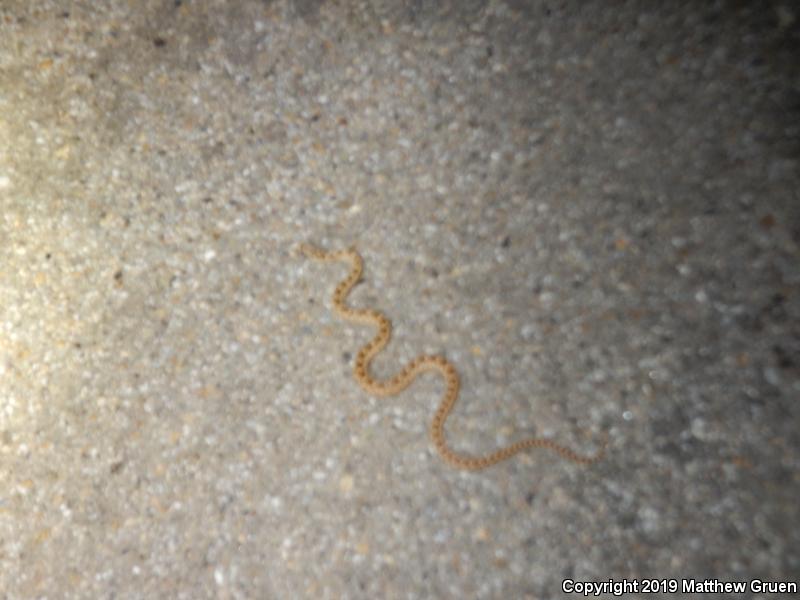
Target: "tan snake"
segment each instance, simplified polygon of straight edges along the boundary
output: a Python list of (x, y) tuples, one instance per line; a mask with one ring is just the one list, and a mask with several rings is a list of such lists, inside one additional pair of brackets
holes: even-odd
[(354, 375), (358, 383), (369, 393), (382, 397), (400, 393), (422, 372), (431, 370), (439, 372), (445, 380), (446, 390), (433, 418), (430, 429), (430, 436), (435, 447), (444, 460), (454, 467), (467, 470), (480, 470), (506, 460), (523, 451), (534, 448), (545, 448), (557, 453), (567, 460), (581, 464), (591, 464), (601, 459), (605, 451), (605, 443), (595, 456), (584, 456), (549, 439), (541, 438), (524, 439), (481, 456), (470, 456), (452, 450), (446, 442), (444, 430), (445, 421), (453, 408), (459, 394), (459, 376), (454, 366), (442, 355), (420, 355), (413, 359), (391, 379), (377, 380), (369, 374), (370, 361), (389, 343), (391, 332), (391, 321), (379, 311), (370, 309), (356, 309), (346, 306), (345, 300), (353, 286), (360, 280), (363, 270), (363, 260), (354, 248), (332, 251), (326, 251), (308, 244), (300, 244), (299, 251), (308, 257), (323, 261), (345, 261), (351, 263), (352, 268), (348, 276), (336, 286), (332, 299), (335, 311), (346, 320), (373, 325), (379, 329), (375, 337), (359, 350), (355, 360)]

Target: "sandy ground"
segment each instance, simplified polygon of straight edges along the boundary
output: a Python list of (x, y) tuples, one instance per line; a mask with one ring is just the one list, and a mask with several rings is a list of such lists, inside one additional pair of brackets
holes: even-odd
[[(0, 2), (0, 598), (562, 598), (562, 581), (747, 582), (792, 582), (800, 572), (800, 266), (800, 67), (800, 11), (793, 2), (710, 2), (338, 1), (139, 1), (74, 2), (4, 0)], [(377, 399), (361, 390), (351, 374), (355, 355), (373, 332), (334, 315), (329, 297), (348, 267), (303, 260), (292, 249), (306, 239), (333, 249), (355, 244), (366, 260), (366, 275), (349, 302), (385, 312), (394, 321), (394, 338), (372, 367), (383, 378), (421, 352), (444, 353), (460, 372), (464, 389), (446, 432), (454, 448), (477, 454), (533, 434), (591, 453), (605, 434), (611, 440), (605, 461), (583, 468), (547, 452), (534, 452), (474, 474), (452, 469), (435, 454), (426, 430), (443, 390), (441, 379), (426, 374), (399, 396)]]

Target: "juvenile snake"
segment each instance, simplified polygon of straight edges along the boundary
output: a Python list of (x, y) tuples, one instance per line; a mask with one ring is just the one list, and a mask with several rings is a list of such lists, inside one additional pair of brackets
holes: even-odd
[(420, 355), (413, 359), (391, 379), (377, 380), (369, 374), (369, 363), (389, 342), (391, 334), (391, 321), (379, 311), (370, 309), (355, 309), (345, 305), (345, 300), (353, 286), (360, 280), (363, 270), (363, 260), (354, 247), (330, 252), (308, 244), (301, 244), (298, 250), (307, 257), (322, 261), (345, 261), (352, 265), (350, 274), (336, 286), (332, 299), (335, 312), (346, 320), (373, 325), (379, 329), (375, 337), (359, 350), (355, 360), (354, 377), (364, 390), (379, 397), (394, 395), (404, 390), (420, 373), (431, 370), (439, 372), (445, 380), (446, 390), (433, 418), (430, 429), (430, 435), (435, 448), (445, 461), (455, 468), (470, 470), (483, 469), (508, 459), (525, 450), (535, 448), (545, 448), (557, 453), (567, 460), (581, 464), (592, 464), (604, 456), (604, 445), (595, 456), (583, 456), (564, 446), (546, 438), (527, 438), (481, 456), (470, 456), (455, 451), (447, 445), (444, 430), (445, 421), (453, 408), (459, 394), (459, 376), (454, 366), (442, 355)]

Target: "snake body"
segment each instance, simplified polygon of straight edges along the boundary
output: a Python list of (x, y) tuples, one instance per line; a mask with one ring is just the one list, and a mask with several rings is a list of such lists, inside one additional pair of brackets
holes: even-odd
[(307, 257), (322, 261), (342, 261), (350, 263), (351, 271), (335, 288), (332, 299), (335, 312), (345, 320), (376, 326), (379, 332), (356, 354), (354, 369), (355, 379), (366, 392), (381, 397), (395, 395), (407, 388), (419, 374), (428, 371), (435, 371), (441, 374), (445, 381), (446, 387), (443, 397), (433, 417), (430, 428), (430, 437), (440, 456), (453, 467), (466, 470), (480, 470), (508, 459), (521, 452), (534, 448), (546, 448), (575, 463), (590, 464), (603, 458), (604, 448), (593, 456), (581, 455), (566, 447), (546, 438), (532, 438), (524, 439), (481, 456), (471, 456), (453, 450), (447, 443), (444, 430), (445, 422), (457, 400), (460, 387), (459, 376), (453, 364), (441, 355), (420, 355), (413, 359), (391, 379), (377, 380), (370, 374), (369, 367), (371, 360), (390, 342), (392, 322), (381, 312), (371, 309), (357, 309), (347, 306), (345, 300), (353, 287), (361, 278), (363, 271), (363, 260), (354, 247), (330, 252), (308, 244), (302, 244), (298, 250)]

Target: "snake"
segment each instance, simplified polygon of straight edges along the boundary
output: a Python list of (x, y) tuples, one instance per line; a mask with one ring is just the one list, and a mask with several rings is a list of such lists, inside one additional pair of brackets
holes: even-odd
[(445, 434), (445, 422), (452, 411), (459, 396), (460, 384), (459, 375), (454, 365), (442, 355), (421, 354), (412, 359), (393, 377), (385, 379), (377, 379), (370, 374), (370, 362), (390, 342), (392, 323), (384, 314), (371, 308), (361, 309), (347, 306), (346, 299), (353, 287), (361, 280), (364, 267), (363, 259), (354, 247), (330, 251), (308, 243), (301, 243), (297, 248), (300, 254), (308, 258), (326, 262), (342, 261), (351, 264), (351, 271), (335, 288), (332, 298), (333, 310), (346, 321), (374, 326), (377, 330), (376, 335), (360, 349), (355, 358), (353, 373), (357, 382), (367, 393), (380, 397), (392, 396), (401, 393), (423, 372), (434, 371), (444, 377), (445, 391), (431, 421), (429, 432), (431, 440), (436, 450), (445, 462), (458, 469), (472, 471), (481, 470), (509, 459), (520, 453), (536, 448), (550, 450), (570, 462), (587, 465), (600, 461), (605, 453), (606, 443), (602, 445), (597, 453), (591, 456), (579, 454), (571, 449), (548, 438), (534, 437), (520, 440), (483, 455), (473, 456), (453, 450), (447, 442)]

